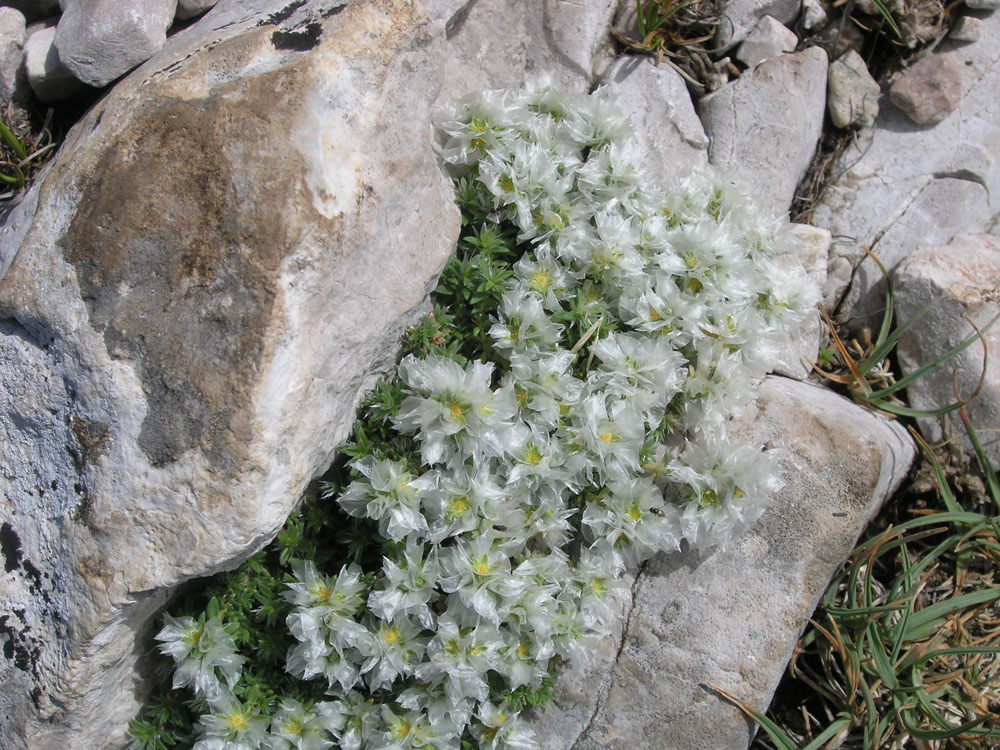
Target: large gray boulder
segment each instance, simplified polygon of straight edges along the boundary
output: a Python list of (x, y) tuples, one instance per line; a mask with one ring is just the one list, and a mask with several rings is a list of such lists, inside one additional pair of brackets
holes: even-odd
[(856, 327), (877, 325), (884, 303), (883, 275), (863, 251), (867, 246), (890, 270), (919, 245), (945, 245), (958, 233), (983, 233), (1000, 212), (1000, 104), (996, 94), (1000, 88), (1000, 13), (984, 18), (985, 32), (980, 41), (960, 46), (945, 47), (938, 53), (952, 56), (963, 72), (962, 105), (935, 126), (918, 126), (897, 108), (885, 102), (873, 128), (860, 131), (831, 170), (838, 178), (827, 187), (812, 214), (813, 223), (830, 230), (835, 239), (831, 254), (831, 270), (825, 297), (841, 299), (838, 317)]
[(445, 32), (409, 3), (385, 0), (363, 3), (311, 2), (283, 15), (284, 2), (232, 2), (178, 38), (139, 74), (122, 82), (71, 131), (61, 151), (10, 230), (0, 255), (0, 538), (6, 572), (1, 579), (0, 747), (121, 747), (142, 686), (135, 669), (138, 635), (178, 582), (233, 566), (266, 543), (279, 529), (309, 480), (327, 466), (352, 425), (360, 393), (393, 361), (402, 329), (421, 311), (427, 289), (454, 246), (460, 224), (449, 184), (433, 153), (429, 110), (438, 93)]
[(693, 750), (746, 748), (753, 734), (744, 714), (709, 688), (710, 683), (765, 711), (801, 632), (834, 572), (849, 554), (862, 530), (907, 472), (916, 449), (900, 423), (888, 421), (822, 388), (771, 376), (734, 434), (778, 450), (785, 483), (775, 502), (751, 530), (728, 549), (703, 554), (683, 553), (652, 558), (635, 579), (622, 633), (601, 643), (588, 670), (559, 679), (559, 698), (535, 722), (541, 745), (548, 750)]

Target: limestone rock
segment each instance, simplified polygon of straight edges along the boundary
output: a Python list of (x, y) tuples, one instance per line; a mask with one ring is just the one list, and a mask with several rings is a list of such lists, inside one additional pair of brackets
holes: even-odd
[(923, 125), (936, 123), (942, 120), (960, 105), (963, 85), (962, 69), (953, 56), (945, 54), (931, 54), (908, 68), (890, 87), (890, 99), (898, 107), (915, 123)]
[(798, 43), (798, 37), (792, 31), (770, 16), (764, 16), (754, 27), (739, 47), (736, 53), (736, 58), (747, 66), (752, 67), (760, 62), (789, 52), (793, 52)]
[(811, 162), (822, 128), (826, 102), (827, 56), (821, 48), (810, 48), (803, 51), (767, 60), (721, 89), (700, 99), (699, 110), (710, 141), (709, 162), (727, 172), (751, 194), (775, 213), (785, 213), (791, 205), (796, 187)]
[(187, 19), (197, 16), (206, 12), (216, 4), (219, 0), (177, 0), (177, 4), (175, 16), (179, 19)]
[[(896, 305), (901, 320), (909, 320), (926, 305), (942, 297), (919, 321), (900, 338), (897, 351), (902, 374), (907, 375), (949, 351), (974, 332), (966, 317), (981, 329), (1000, 312), (1000, 237), (988, 235), (960, 235), (946, 246), (920, 248), (902, 260), (893, 275)], [(923, 409), (942, 407), (955, 401), (952, 373), (956, 374), (959, 393), (968, 398), (977, 388), (984, 360), (982, 343), (976, 342), (956, 358), (917, 380), (907, 388), (908, 400), (913, 407)], [(990, 356), (982, 391), (966, 408), (972, 424), (995, 467), (1000, 467), (1000, 372), (995, 356)], [(922, 434), (933, 443), (956, 436), (971, 460), (974, 452), (960, 421), (954, 413), (943, 417), (918, 419)], [(988, 353), (993, 355), (1000, 350), (1000, 326), (994, 325), (985, 335)]]
[(830, 579), (871, 517), (905, 475), (914, 455), (914, 445), (900, 424), (884, 420), (825, 389), (772, 376), (765, 381), (755, 408), (740, 421), (742, 437), (772, 446), (778, 452), (786, 484), (773, 505), (744, 537), (724, 551), (657, 556), (637, 576), (623, 634), (604, 645), (589, 672), (559, 680), (560, 698), (535, 721), (541, 745), (548, 750), (696, 750), (746, 747), (753, 735), (741, 712), (706, 686), (711, 682), (764, 711), (782, 675), (799, 635)]
[(260, 548), (276, 533), (310, 479), (325, 468), (351, 428), (360, 394), (395, 357), (399, 334), (422, 310), (426, 292), (453, 247), (460, 224), (450, 182), (433, 153), (430, 115), (446, 53), (444, 28), (402, 0), (355, 3), (315, 0), (289, 8), (283, 0), (228, 2), (180, 34), (139, 73), (124, 79), (79, 122), (3, 237), (0, 267), (0, 518), (6, 569), (0, 580), (4, 648), (0, 655), (0, 745), (4, 748), (119, 748), (143, 690), (136, 662), (148, 621), (179, 582), (233, 566)]
[(840, 176), (828, 187), (813, 212), (812, 223), (829, 229), (835, 238), (830, 263), (841, 257), (856, 272), (831, 274), (824, 297), (841, 300), (837, 317), (856, 326), (877, 325), (885, 294), (882, 276), (873, 262), (865, 259), (863, 247), (869, 247), (890, 270), (918, 245), (945, 245), (958, 233), (982, 233), (1000, 212), (1000, 143), (1000, 104), (995, 93), (1000, 89), (1000, 16), (995, 14), (984, 19), (984, 36), (977, 42), (941, 53), (953, 56), (963, 69), (962, 106), (933, 127), (917, 127), (895, 107), (883, 107), (873, 129), (862, 130), (840, 158), (832, 172)]
[(68, 98), (86, 88), (62, 62), (53, 41), (56, 31), (54, 25), (40, 29), (30, 35), (25, 43), (24, 52), (25, 71), (30, 86), (39, 100), (45, 103), (54, 102)]
[(965, 3), (969, 8), (977, 10), (995, 10), (1000, 7), (1000, 0), (965, 0)]
[(444, 25), (451, 53), (444, 61), (442, 101), (485, 89), (523, 86), (526, 77), (550, 75), (567, 90), (590, 91), (594, 82), (594, 64), (608, 38), (608, 31), (615, 8), (615, 0), (599, 0), (593, 3), (580, 3), (563, 0), (541, 3), (530, 0), (498, 0), (494, 2), (462, 2), (458, 0), (433, 0), (427, 4), (428, 13)]
[(763, 17), (771, 16), (781, 23), (786, 25), (792, 23), (799, 14), (801, 7), (801, 0), (723, 0), (719, 4), (719, 21), (715, 38), (716, 46), (725, 51), (742, 41)]
[(869, 73), (864, 61), (856, 51), (850, 50), (832, 64), (829, 69), (827, 95), (828, 108), (832, 123), (840, 129), (858, 125), (871, 128), (879, 112), (879, 98), (881, 90), (878, 84)]
[(973, 16), (966, 15), (960, 17), (954, 25), (949, 33), (948, 37), (951, 41), (964, 43), (977, 41), (982, 37), (983, 31), (983, 24), (982, 20)]
[(5, 7), (0, 7), (0, 101), (8, 101), (14, 97), (15, 93), (19, 93), (19, 80), (23, 80), (23, 49), (26, 38), (26, 24), (24, 15), (16, 9)]
[(649, 155), (650, 161), (647, 165), (651, 173), (662, 175), (673, 175), (687, 169), (708, 166), (708, 139), (694, 109), (687, 87), (683, 79), (674, 69), (664, 65), (659, 66), (650, 58), (624, 56), (618, 60), (604, 76), (601, 94), (630, 116), (638, 142)]
[(101, 88), (148, 59), (164, 46), (166, 39), (166, 31), (173, 21), (177, 0), (142, 0), (141, 4), (123, 0), (75, 0), (65, 8), (56, 29), (55, 44), (64, 65), (81, 81)]
[(803, 28), (807, 31), (811, 31), (823, 27), (826, 23), (828, 19), (828, 14), (822, 0), (803, 0), (801, 21)]

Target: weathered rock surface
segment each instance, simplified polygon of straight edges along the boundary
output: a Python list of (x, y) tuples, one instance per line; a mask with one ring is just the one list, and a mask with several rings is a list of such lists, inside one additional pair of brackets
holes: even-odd
[(121, 0), (75, 0), (65, 8), (57, 26), (54, 42), (62, 62), (79, 81), (101, 88), (151, 57), (165, 45), (167, 31), (173, 20), (178, 0), (143, 0), (141, 7)]
[(777, 686), (800, 633), (834, 571), (850, 552), (863, 527), (907, 472), (915, 450), (905, 430), (817, 386), (768, 377), (755, 406), (741, 421), (741, 435), (778, 450), (786, 484), (774, 504), (750, 531), (726, 551), (717, 550), (701, 556), (689, 553), (655, 557), (637, 575), (622, 637), (605, 642), (585, 675), (560, 679), (560, 698), (535, 722), (541, 746), (552, 750), (691, 750), (744, 748), (752, 734), (741, 712), (707, 687), (710, 682), (763, 710)]
[[(938, 53), (954, 56), (963, 69), (962, 106), (931, 128), (914, 126), (896, 107), (884, 107), (872, 130), (862, 130), (832, 171), (840, 177), (829, 185), (812, 214), (812, 223), (829, 229), (835, 238), (831, 253), (831, 272), (825, 294), (827, 298), (842, 298), (837, 317), (858, 326), (877, 323), (884, 301), (883, 277), (873, 262), (865, 259), (863, 247), (869, 247), (890, 270), (919, 245), (946, 245), (957, 233), (982, 233), (1000, 212), (1000, 164), (995, 155), (1000, 152), (1000, 104), (995, 93), (1000, 89), (1000, 14), (985, 18), (986, 32), (980, 41)], [(853, 276), (844, 270), (854, 268)]]
[(801, 0), (725, 0), (720, 3), (719, 20), (715, 38), (716, 45), (724, 50), (729, 48), (742, 41), (763, 17), (771, 16), (781, 23), (787, 25), (794, 21), (799, 14), (801, 7)]
[(890, 87), (890, 100), (914, 122), (921, 125), (938, 123), (959, 106), (963, 87), (963, 72), (959, 62), (953, 56), (944, 54), (931, 54), (909, 67)]
[[(901, 371), (907, 375), (946, 353), (975, 332), (966, 317), (981, 329), (1000, 312), (1000, 237), (989, 235), (960, 235), (946, 246), (922, 248), (912, 253), (899, 264), (893, 276), (896, 303), (901, 321), (909, 320), (933, 300), (942, 299), (900, 338), (897, 350)], [(920, 378), (907, 388), (908, 402), (916, 409), (940, 408), (956, 400), (952, 376), (954, 371), (959, 394), (964, 398), (971, 396), (977, 387), (984, 362), (983, 343), (975, 342), (970, 348), (940, 367)], [(994, 466), (1000, 467), (1000, 373), (995, 354), (1000, 351), (1000, 324), (996, 324), (985, 335), (988, 367), (980, 394), (965, 408)], [(974, 454), (966, 433), (956, 413), (942, 417), (918, 419), (922, 435), (933, 442), (956, 437), (971, 460)]]
[(983, 31), (983, 24), (982, 20), (973, 16), (966, 15), (959, 18), (950, 31), (948, 37), (951, 41), (958, 42), (973, 42), (977, 41), (982, 37)]
[(798, 43), (798, 37), (790, 30), (771, 16), (764, 16), (753, 28), (736, 51), (736, 58), (747, 66), (752, 67), (762, 61), (787, 53), (794, 51)]
[(707, 166), (709, 141), (694, 108), (684, 80), (672, 67), (656, 65), (652, 58), (626, 56), (619, 59), (604, 76), (600, 93), (615, 104), (619, 109), (630, 116), (638, 143), (649, 156), (648, 168), (651, 173), (663, 176), (676, 174), (680, 171)]
[(767, 60), (721, 89), (702, 98), (698, 107), (709, 140), (709, 162), (725, 170), (751, 194), (775, 213), (785, 213), (791, 205), (796, 187), (811, 162), (822, 128), (826, 102), (827, 56), (821, 48), (813, 48)]
[(18, 84), (23, 75), (23, 47), (26, 40), (26, 24), (24, 15), (18, 10), (2, 6), (0, 10), (0, 100), (5, 101), (12, 99), (19, 88)]
[(823, 27), (826, 23), (828, 19), (828, 14), (822, 0), (803, 0), (802, 6), (801, 21), (802, 26), (805, 30), (810, 31)]
[(176, 11), (175, 18), (182, 19), (186, 19), (191, 18), (206, 12), (216, 4), (219, 0), (177, 0)]
[(568, 0), (553, 0), (541, 3), (530, 0), (502, 0), (495, 2), (469, 2), (461, 0), (431, 0), (426, 4), (429, 15), (444, 26), (450, 52), (441, 62), (444, 68), (442, 101), (485, 89), (522, 86), (526, 77), (550, 75), (567, 90), (589, 91), (594, 82), (594, 59), (608, 41), (608, 31), (615, 8), (615, 0), (599, 0), (594, 3), (575, 3)]
[(855, 50), (849, 50), (831, 64), (829, 69), (827, 94), (828, 108), (832, 123), (839, 129), (858, 125), (871, 128), (879, 112), (879, 98), (881, 91), (879, 85), (871, 76), (863, 59)]
[(39, 100), (45, 103), (55, 102), (69, 97), (83, 90), (84, 86), (62, 62), (54, 45), (55, 26), (40, 29), (29, 36), (24, 46), (24, 62), (26, 75), (30, 86)]
[(0, 662), (0, 746), (7, 748), (119, 748), (137, 704), (136, 637), (172, 586), (185, 579), (231, 566), (266, 543), (349, 430), (361, 392), (394, 357), (401, 328), (420, 311), (427, 287), (452, 249), (459, 225), (450, 185), (433, 154), (429, 110), (438, 92), (445, 31), (406, 2), (310, 2), (283, 13), (285, 2), (227, 3), (172, 41), (141, 73), (123, 81), (72, 130), (46, 177), (31, 191), (38, 208), (5, 232), (0, 259), (0, 531), (6, 560), (0, 583), (4, 647)]

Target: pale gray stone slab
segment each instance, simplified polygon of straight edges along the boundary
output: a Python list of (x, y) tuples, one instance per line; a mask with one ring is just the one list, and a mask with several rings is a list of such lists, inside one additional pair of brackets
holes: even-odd
[(822, 49), (814, 47), (798, 53), (783, 55), (761, 63), (721, 89), (703, 97), (697, 105), (709, 140), (709, 162), (721, 169), (771, 211), (777, 214), (787, 213), (794, 197), (795, 189), (811, 162), (822, 128), (826, 102), (827, 56)]
[(865, 259), (864, 246), (872, 250), (889, 270), (919, 245), (948, 243), (956, 234), (983, 232), (1000, 212), (1000, 103), (995, 93), (1000, 89), (1000, 15), (994, 14), (984, 19), (985, 32), (979, 42), (943, 49), (939, 54), (951, 55), (963, 70), (962, 105), (935, 126), (917, 126), (895, 107), (885, 103), (872, 129), (863, 129), (841, 157), (832, 172), (839, 177), (827, 187), (812, 215), (812, 223), (829, 229), (835, 238), (830, 260), (843, 259), (839, 266), (855, 268), (853, 275), (843, 273), (831, 274), (824, 296), (840, 300), (838, 317), (855, 325), (877, 325), (884, 302), (882, 275), (872, 261)]
[(748, 533), (725, 550), (657, 556), (644, 567), (636, 578), (623, 636), (609, 639), (588, 671), (560, 679), (561, 698), (535, 721), (546, 750), (690, 750), (746, 748), (753, 734), (741, 712), (709, 688), (711, 682), (761, 710), (766, 708), (804, 627), (829, 581), (872, 516), (905, 476), (916, 450), (905, 429), (819, 387), (772, 376), (765, 381), (754, 408), (745, 415), (736, 434), (778, 451), (785, 483), (774, 503)]
[(657, 65), (652, 58), (623, 56), (605, 74), (598, 94), (611, 102), (630, 117), (638, 145), (650, 156), (646, 166), (649, 172), (661, 178), (695, 168), (702, 168), (708, 165), (708, 139), (693, 106), (686, 84), (680, 74), (667, 65)]
[[(902, 374), (907, 375), (945, 354), (975, 332), (967, 318), (981, 329), (1000, 312), (1000, 237), (989, 235), (960, 235), (947, 245), (919, 248), (900, 262), (893, 276), (896, 303), (900, 321), (910, 320), (924, 307), (939, 299), (924, 316), (900, 338), (897, 351)], [(936, 409), (956, 401), (954, 382), (963, 398), (969, 398), (978, 386), (984, 363), (983, 344), (977, 341), (961, 354), (920, 378), (907, 388), (908, 404), (919, 409)], [(1000, 371), (994, 355), (986, 358), (987, 368), (979, 395), (967, 406), (967, 413), (993, 465), (1000, 468)], [(918, 419), (922, 435), (933, 442), (956, 438), (970, 460), (975, 462), (972, 444), (955, 412), (938, 418)], [(986, 348), (991, 356), (1000, 351), (1000, 323), (985, 333)]]

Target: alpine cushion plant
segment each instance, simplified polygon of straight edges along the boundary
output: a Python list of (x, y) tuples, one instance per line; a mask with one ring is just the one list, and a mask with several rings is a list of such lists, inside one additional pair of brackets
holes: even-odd
[[(644, 171), (626, 119), (599, 96), (566, 94), (542, 80), (523, 92), (491, 91), (457, 103), (437, 115), (442, 159), (454, 172), (466, 228), (457, 255), (444, 270), (434, 299), (440, 306), (414, 330), (393, 380), (380, 384), (369, 401), (369, 418), (356, 426), (348, 483), (332, 483), (325, 494), (354, 523), (376, 528), (383, 541), (342, 560), (280, 559), (286, 581), (280, 604), (264, 597), (271, 626), (283, 615), (289, 643), (284, 671), (312, 687), (290, 696), (262, 689), (222, 625), (226, 607), (197, 620), (169, 618), (158, 638), (177, 664), (175, 686), (193, 688), (195, 709), (203, 714), (195, 748), (327, 748), (378, 750), (413, 748), (534, 748), (538, 746), (520, 711), (549, 697), (552, 671), (561, 664), (578, 665), (613, 624), (624, 571), (658, 552), (727, 545), (759, 517), (780, 481), (769, 453), (727, 438), (727, 423), (751, 398), (775, 353), (815, 305), (816, 293), (800, 270), (782, 260), (788, 241), (782, 222), (764, 216), (714, 174), (688, 174), (662, 185)], [(320, 551), (304, 541), (301, 517), (278, 536), (285, 549)], [(241, 628), (240, 642), (253, 643), (252, 634)]]

